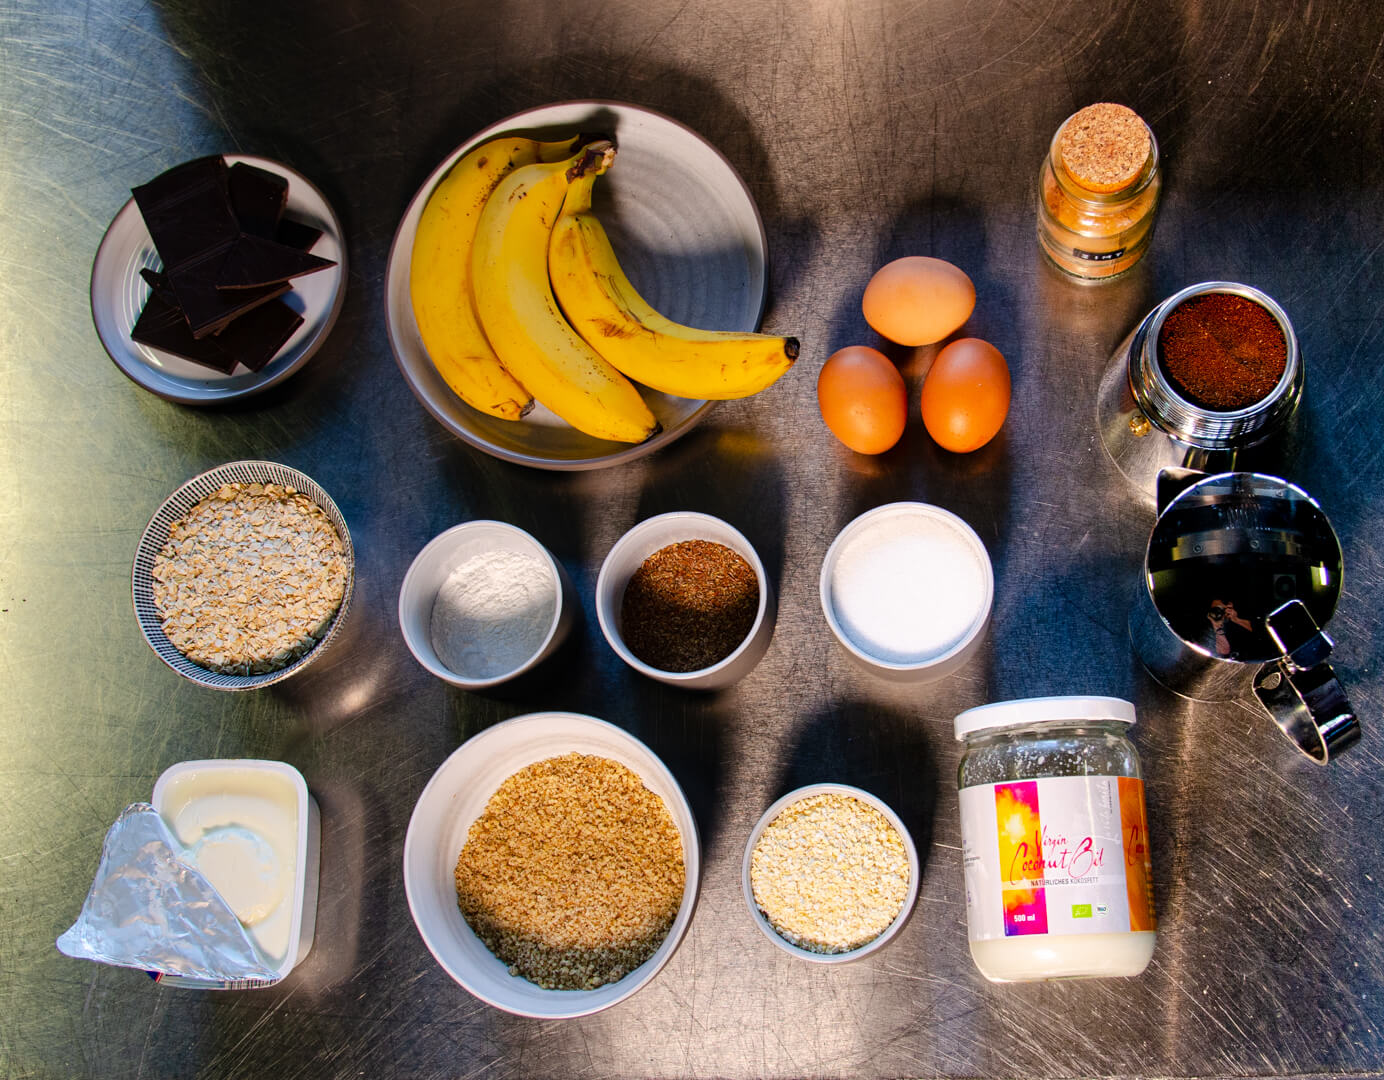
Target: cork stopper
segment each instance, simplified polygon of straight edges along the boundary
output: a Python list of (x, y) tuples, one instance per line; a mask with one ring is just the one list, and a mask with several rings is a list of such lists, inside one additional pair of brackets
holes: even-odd
[(1058, 146), (1061, 163), (1073, 181), (1087, 190), (1105, 193), (1115, 192), (1129, 186), (1140, 174), (1152, 150), (1148, 127), (1137, 113), (1125, 106), (1112, 103), (1097, 103), (1084, 108), (1072, 116), (1063, 127)]

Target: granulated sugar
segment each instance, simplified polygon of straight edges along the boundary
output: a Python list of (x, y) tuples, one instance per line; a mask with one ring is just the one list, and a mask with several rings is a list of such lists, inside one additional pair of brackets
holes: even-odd
[(890, 663), (920, 663), (944, 655), (965, 639), (984, 610), (986, 591), (985, 567), (969, 539), (944, 519), (907, 513), (881, 517), (848, 538), (839, 555), (830, 581), (830, 599), (836, 619), (848, 637), (862, 651)]

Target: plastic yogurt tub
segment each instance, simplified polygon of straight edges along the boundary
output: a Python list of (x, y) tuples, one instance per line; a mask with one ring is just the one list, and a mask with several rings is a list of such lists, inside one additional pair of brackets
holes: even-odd
[(1137, 718), (1131, 702), (1105, 697), (1049, 697), (1002, 702), (972, 709), (955, 716), (955, 737), (966, 744), (958, 776), (970, 950), (980, 972), (995, 982), (1140, 974), (1152, 958), (1156, 932), (1143, 784), (1137, 752), (1126, 734)]
[(310, 951), (314, 936), (319, 875), (320, 813), (299, 770), (283, 762), (252, 759), (211, 759), (178, 763), (165, 770), (156, 783), (151, 802), (199, 870), (230, 905), (261, 952), (276, 968), (275, 980), (226, 983), (187, 978), (161, 978), (164, 984), (193, 989), (246, 989), (270, 985), (283, 979)]

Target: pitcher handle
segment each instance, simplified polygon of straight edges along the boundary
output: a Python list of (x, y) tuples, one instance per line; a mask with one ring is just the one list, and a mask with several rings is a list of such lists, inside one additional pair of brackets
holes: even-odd
[(1292, 744), (1312, 761), (1322, 765), (1360, 740), (1360, 723), (1336, 675), (1326, 659), (1334, 643), (1317, 625), (1302, 601), (1294, 599), (1274, 611), (1265, 619), (1270, 633), (1284, 655), (1261, 666), (1253, 681), (1255, 696)]

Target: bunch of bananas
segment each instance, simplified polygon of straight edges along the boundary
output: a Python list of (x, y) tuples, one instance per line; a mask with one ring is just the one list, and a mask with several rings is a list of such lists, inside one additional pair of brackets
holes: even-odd
[(668, 320), (641, 298), (621, 269), (605, 231), (591, 211), (592, 184), (615, 160), (615, 147), (609, 140), (580, 137), (552, 143), (507, 136), (489, 140), (463, 156), (435, 188), (419, 220), (410, 265), (411, 300), (420, 336), (434, 366), (457, 395), (476, 409), (502, 419), (519, 420), (531, 410), (535, 399), (578, 430), (597, 438), (637, 444), (658, 432), (659, 424), (630, 378), (669, 395), (705, 399), (743, 398), (769, 386), (790, 367), (800, 351), (796, 338), (695, 329)]

